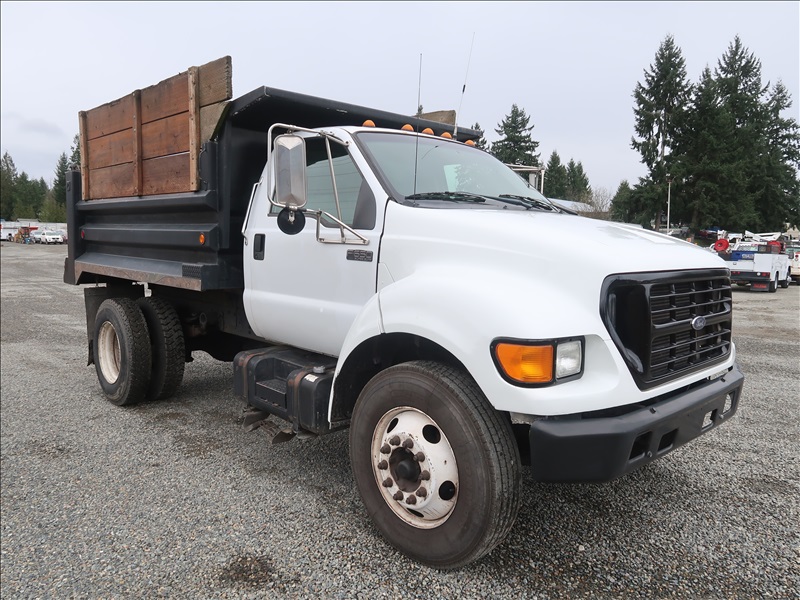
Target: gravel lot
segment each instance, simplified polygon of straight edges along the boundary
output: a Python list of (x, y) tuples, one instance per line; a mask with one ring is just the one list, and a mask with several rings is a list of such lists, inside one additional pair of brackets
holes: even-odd
[(543, 598), (799, 598), (800, 589), (800, 285), (771, 294), (734, 289), (735, 340), (746, 381), (739, 412), (727, 425), (621, 480), (601, 485), (543, 485), (523, 476), (524, 501), (515, 530), (490, 556), (458, 572), (439, 572), (408, 561), (383, 542), (369, 520), (354, 486), (347, 453), (347, 433), (271, 446), (260, 432), (244, 432), (239, 421), (244, 406), (232, 391), (232, 367), (197, 352), (176, 398), (125, 410), (103, 400), (93, 367), (87, 367), (82, 289), (61, 283), (66, 247), (1, 244), (2, 306), (1, 337), (2, 598)]

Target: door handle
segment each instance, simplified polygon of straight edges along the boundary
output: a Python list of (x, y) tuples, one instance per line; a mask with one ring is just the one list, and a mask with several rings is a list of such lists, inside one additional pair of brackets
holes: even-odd
[(254, 238), (253, 255), (254, 260), (264, 260), (265, 252), (264, 253), (265, 245), (265, 234), (261, 233), (260, 234), (256, 234)]

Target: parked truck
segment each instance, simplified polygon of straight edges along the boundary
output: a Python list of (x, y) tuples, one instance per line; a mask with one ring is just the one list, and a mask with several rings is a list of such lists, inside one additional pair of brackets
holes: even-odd
[[(688, 243), (639, 228), (585, 218), (559, 210), (516, 173), (473, 144), (479, 132), (445, 123), (264, 87), (233, 99), (228, 56), (79, 115), (82, 167), (68, 176), (68, 250), (63, 281), (84, 287), (89, 358), (106, 399), (120, 407), (177, 394), (186, 364), (198, 350), (232, 364), (235, 394), (242, 398), (244, 428), (260, 428), (283, 440), (297, 434), (320, 436), (349, 427), (349, 458), (363, 505), (386, 540), (411, 558), (439, 569), (469, 564), (499, 545), (513, 526), (520, 503), (520, 468), (529, 468), (535, 480), (553, 482), (600, 482), (620, 477), (715, 429), (735, 414), (744, 384), (733, 345), (730, 274), (723, 260)], [(605, 251), (585, 253), (587, 245)]]
[(791, 260), (785, 250), (785, 242), (780, 240), (780, 233), (768, 234), (755, 234), (748, 232), (743, 236), (737, 239), (731, 245), (724, 237), (715, 244), (721, 258), (729, 264), (732, 283), (756, 291), (766, 291), (775, 293), (779, 287), (787, 289), (791, 281)]

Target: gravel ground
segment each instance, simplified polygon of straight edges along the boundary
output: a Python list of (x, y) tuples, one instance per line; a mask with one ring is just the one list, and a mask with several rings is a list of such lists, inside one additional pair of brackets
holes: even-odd
[(103, 401), (93, 367), (87, 367), (82, 289), (61, 283), (66, 248), (2, 244), (1, 396), (2, 534), (2, 598), (541, 598), (800, 598), (800, 377), (800, 286), (772, 294), (734, 290), (735, 338), (746, 383), (738, 414), (725, 426), (623, 479), (603, 485), (542, 485), (523, 475), (523, 505), (515, 529), (503, 544), (481, 561), (455, 572), (439, 572), (411, 562), (385, 544), (369, 520), (354, 486), (347, 453), (347, 433), (271, 446), (260, 432), (245, 433), (239, 421), (244, 406), (232, 392), (232, 367), (198, 352), (175, 399), (122, 409)]

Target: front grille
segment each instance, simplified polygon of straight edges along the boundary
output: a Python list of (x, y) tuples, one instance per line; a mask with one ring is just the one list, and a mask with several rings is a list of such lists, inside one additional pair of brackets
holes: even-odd
[(641, 390), (653, 387), (725, 359), (731, 351), (732, 302), (729, 271), (722, 269), (701, 271), (614, 275), (605, 280), (601, 300), (601, 315), (610, 334)]

